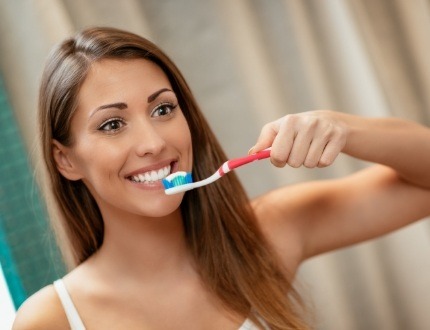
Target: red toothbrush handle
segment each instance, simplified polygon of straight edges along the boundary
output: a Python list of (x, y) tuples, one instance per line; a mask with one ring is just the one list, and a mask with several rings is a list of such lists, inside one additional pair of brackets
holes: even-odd
[(228, 161), (227, 163), (230, 170), (232, 170), (236, 168), (254, 161), (269, 158), (271, 150), (270, 149), (266, 149), (261, 151), (254, 154), (243, 157), (233, 159)]

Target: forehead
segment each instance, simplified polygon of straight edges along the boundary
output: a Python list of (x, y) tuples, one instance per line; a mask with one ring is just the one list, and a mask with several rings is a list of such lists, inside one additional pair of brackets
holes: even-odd
[(79, 91), (78, 100), (79, 106), (94, 105), (93, 102), (100, 102), (117, 101), (116, 98), (125, 98), (130, 97), (136, 93), (141, 95), (152, 93), (154, 90), (165, 87), (171, 89), (170, 83), (164, 72), (159, 66), (152, 62), (144, 59), (129, 59), (125, 60), (111, 59), (103, 59), (92, 64), (87, 76)]

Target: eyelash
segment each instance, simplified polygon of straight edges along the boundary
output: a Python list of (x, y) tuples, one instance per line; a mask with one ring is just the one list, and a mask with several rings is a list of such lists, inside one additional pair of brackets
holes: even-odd
[[(114, 117), (116, 118), (108, 118), (110, 119), (104, 121), (99, 125), (98, 130), (110, 133), (118, 131), (121, 128), (125, 125), (125, 122), (123, 118), (119, 117)], [(171, 116), (178, 105), (174, 105), (173, 103), (166, 102), (158, 105), (151, 113), (151, 117), (169, 117)], [(168, 107), (170, 112), (164, 115), (160, 115), (154, 116), (155, 112), (162, 109)], [(121, 123), (122, 126), (117, 128), (106, 129), (107, 124), (112, 124), (113, 123)]]
[[(115, 132), (119, 130), (123, 125), (125, 125), (124, 119), (120, 117), (114, 117), (116, 118), (111, 118), (107, 120), (103, 121), (103, 122), (98, 128), (98, 130), (108, 132)], [(120, 122), (122, 126), (118, 128), (106, 129), (105, 130), (106, 125), (114, 123), (117, 123), (115, 122)]]
[(153, 114), (157, 111), (159, 110), (167, 107), (170, 108), (170, 112), (168, 114), (155, 116), (156, 117), (167, 117), (172, 115), (174, 111), (177, 107), (178, 105), (176, 104), (175, 106), (174, 104), (169, 102), (165, 102), (158, 105), (151, 113), (151, 117), (153, 117)]

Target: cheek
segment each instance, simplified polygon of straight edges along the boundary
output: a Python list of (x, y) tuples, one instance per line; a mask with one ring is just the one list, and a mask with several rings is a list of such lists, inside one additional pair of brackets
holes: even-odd
[(191, 133), (187, 122), (185, 118), (181, 112), (180, 119), (176, 121), (174, 126), (170, 128), (165, 137), (169, 142), (169, 144), (173, 145), (179, 150), (184, 153), (188, 153), (189, 159), (191, 165), (192, 157), (192, 144)]
[(124, 161), (125, 154), (124, 150), (121, 146), (110, 143), (106, 143), (99, 141), (85, 141), (77, 146), (75, 157), (77, 163), (81, 170), (83, 175), (89, 180), (93, 180), (100, 176), (104, 176), (109, 175), (109, 177), (113, 175), (113, 173), (118, 173), (118, 169)]
[(181, 142), (181, 144), (182, 148), (187, 149), (192, 149), (192, 142), (190, 130), (189, 131), (188, 125), (184, 125), (184, 126), (182, 129), (181, 135), (179, 136), (183, 137), (180, 142)]
[(191, 133), (188, 125), (184, 119), (185, 124), (182, 129), (181, 135), (180, 136), (184, 138), (180, 140), (181, 144), (181, 148), (187, 152), (188, 154), (188, 159), (190, 166), (190, 171), (192, 167), (193, 152), (192, 147), (192, 142)]

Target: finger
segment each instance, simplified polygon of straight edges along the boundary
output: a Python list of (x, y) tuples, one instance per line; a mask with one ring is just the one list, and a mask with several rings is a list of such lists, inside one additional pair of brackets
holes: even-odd
[(291, 167), (297, 168), (303, 165), (309, 151), (312, 141), (313, 135), (311, 131), (300, 131), (294, 140), (294, 144), (293, 145), (289, 156), (287, 162)]
[(284, 167), (290, 155), (294, 142), (296, 135), (296, 131), (291, 123), (286, 122), (286, 123), (281, 124), (281, 126), (277, 136), (275, 138), (272, 145), (271, 156), (271, 163), (277, 167)]
[(341, 143), (337, 140), (330, 140), (327, 144), (322, 154), (318, 163), (318, 167), (326, 167), (332, 164), (335, 160), (341, 151), (343, 147)]
[(308, 153), (305, 160), (304, 159), (303, 165), (308, 168), (313, 168), (317, 167), (325, 148), (327, 144), (327, 139), (324, 139), (320, 138), (318, 139), (314, 139), (311, 143)]
[(267, 148), (271, 146), (274, 140), (278, 133), (279, 127), (279, 126), (276, 122), (272, 122), (263, 126), (259, 138), (258, 138), (256, 143), (248, 152), (248, 154), (252, 154)]

